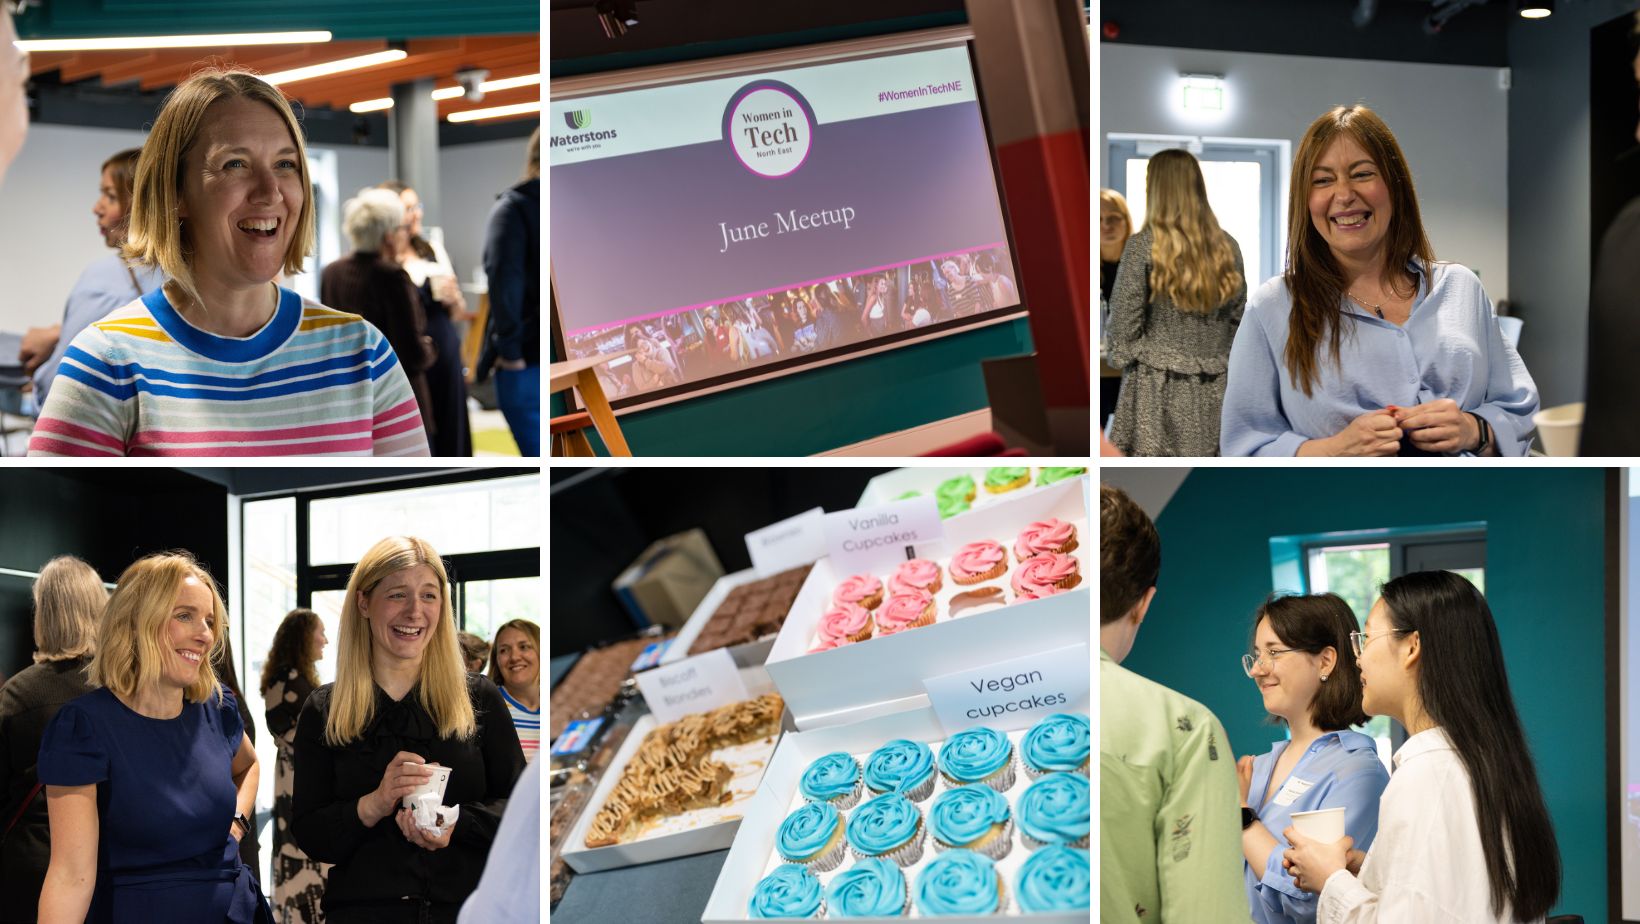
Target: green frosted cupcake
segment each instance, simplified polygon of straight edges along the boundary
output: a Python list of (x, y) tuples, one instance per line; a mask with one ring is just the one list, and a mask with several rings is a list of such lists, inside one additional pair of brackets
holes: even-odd
[(1084, 475), (1087, 470), (1083, 467), (1045, 467), (1040, 470), (1037, 482), (1037, 486), (1045, 486), (1060, 481), (1066, 480)]

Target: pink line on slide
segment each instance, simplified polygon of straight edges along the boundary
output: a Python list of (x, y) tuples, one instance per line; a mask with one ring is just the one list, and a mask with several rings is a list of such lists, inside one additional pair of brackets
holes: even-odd
[(961, 249), (870, 268), (850, 271), (800, 282), (782, 285), (771, 288), (660, 311), (599, 325), (590, 326), (566, 332), (566, 336), (573, 337), (589, 332), (610, 329), (686, 311), (710, 307), (728, 302), (770, 294), (836, 280), (841, 278), (877, 272), (957, 255), (1007, 245), (1005, 241), (976, 245)]

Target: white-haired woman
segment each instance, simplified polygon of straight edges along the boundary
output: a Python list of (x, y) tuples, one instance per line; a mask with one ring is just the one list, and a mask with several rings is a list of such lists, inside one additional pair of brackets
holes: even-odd
[(104, 317), (73, 337), (29, 444), (30, 455), (200, 455), (227, 456), (322, 455), (427, 455), (428, 447), (417, 403), (398, 357), (382, 333), (357, 315), (331, 309), (274, 284), (279, 273), (299, 273), (314, 241), (315, 210), (302, 130), (280, 90), (248, 72), (210, 70), (185, 80), (168, 96), (141, 150), (125, 258), (161, 268), (166, 284)]
[(52, 853), (38, 907), (39, 924), (102, 924), (160, 920), (182, 924), (262, 924), (272, 917), (251, 871), (241, 862), (238, 839), (249, 835), (259, 774), (257, 760), (233, 695), (218, 680), (215, 670), (227, 638), (226, 612), (214, 580), (187, 553), (158, 553), (138, 560), (122, 574), (104, 612), (89, 678), (97, 689), (64, 705), (46, 730), (39, 752), (38, 776), (46, 786)]
[(50, 836), (46, 800), (35, 770), (43, 731), (63, 705), (91, 691), (85, 672), (96, 646), (97, 629), (108, 594), (94, 568), (76, 557), (66, 555), (54, 558), (43, 567), (33, 586), (35, 663), (0, 686), (0, 825), (10, 825), (0, 829), (0, 893), (9, 900), (0, 904), (0, 922), (7, 924), (33, 924), (50, 855)]
[[(407, 924), (454, 924), (461, 904), (478, 884), (508, 796), (526, 763), (504, 699), (490, 679), (465, 672), (448, 594), (448, 577), (438, 555), (424, 540), (393, 536), (374, 545), (353, 570), (345, 596), (339, 630), (337, 680), (316, 690), (307, 700), (297, 724), (292, 828), (297, 844), (312, 858), (333, 864), (322, 906), (329, 924), (400, 922)], [(450, 769), (442, 804), (460, 807), (453, 824), (424, 829), (400, 802), (432, 777), (431, 765)]]
[(433, 431), (426, 372), (434, 357), (432, 341), (427, 335), (425, 315), (413, 281), (396, 260), (401, 240), (405, 237), (403, 204), (399, 196), (386, 189), (367, 188), (344, 204), (343, 227), (354, 248), (353, 253), (327, 265), (321, 273), (320, 301), (329, 306), (358, 314), (384, 333), (405, 371), (430, 435)]

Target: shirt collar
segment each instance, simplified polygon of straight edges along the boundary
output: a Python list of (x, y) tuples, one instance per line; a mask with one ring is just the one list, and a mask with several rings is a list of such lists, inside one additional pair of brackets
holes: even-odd
[[(1370, 737), (1360, 733), (1345, 729), (1321, 734), (1308, 748), (1315, 749), (1328, 744), (1330, 738), (1332, 743), (1348, 752), (1367, 750), (1376, 751), (1376, 742)], [(1291, 743), (1290, 739), (1272, 742), (1270, 753), (1274, 754)]]
[(1443, 728), (1435, 727), (1409, 737), (1394, 755), (1395, 769), (1400, 769), (1404, 762), (1428, 753), (1453, 750), (1452, 743)]
[[(1428, 280), (1428, 268), (1414, 256), (1407, 260), (1406, 269), (1414, 276), (1416, 285), (1412, 309), (1415, 313), (1421, 297), (1425, 294), (1425, 287)], [(1359, 304), (1346, 292), (1341, 298), (1341, 310), (1347, 314), (1385, 324), (1390, 323), (1380, 318), (1372, 311)]]

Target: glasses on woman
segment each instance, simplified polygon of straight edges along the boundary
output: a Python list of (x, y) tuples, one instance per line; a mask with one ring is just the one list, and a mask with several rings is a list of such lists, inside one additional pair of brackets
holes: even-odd
[(1373, 640), (1384, 637), (1385, 635), (1398, 636), (1406, 634), (1412, 630), (1389, 630), (1382, 632), (1370, 634), (1360, 630), (1350, 632), (1351, 645), (1357, 658), (1361, 657), (1366, 646)]
[(1261, 664), (1265, 664), (1273, 668), (1277, 656), (1300, 649), (1282, 648), (1270, 648), (1261, 654), (1257, 649), (1241, 656), (1241, 662), (1245, 673), (1249, 678), (1253, 677), (1254, 670)]

